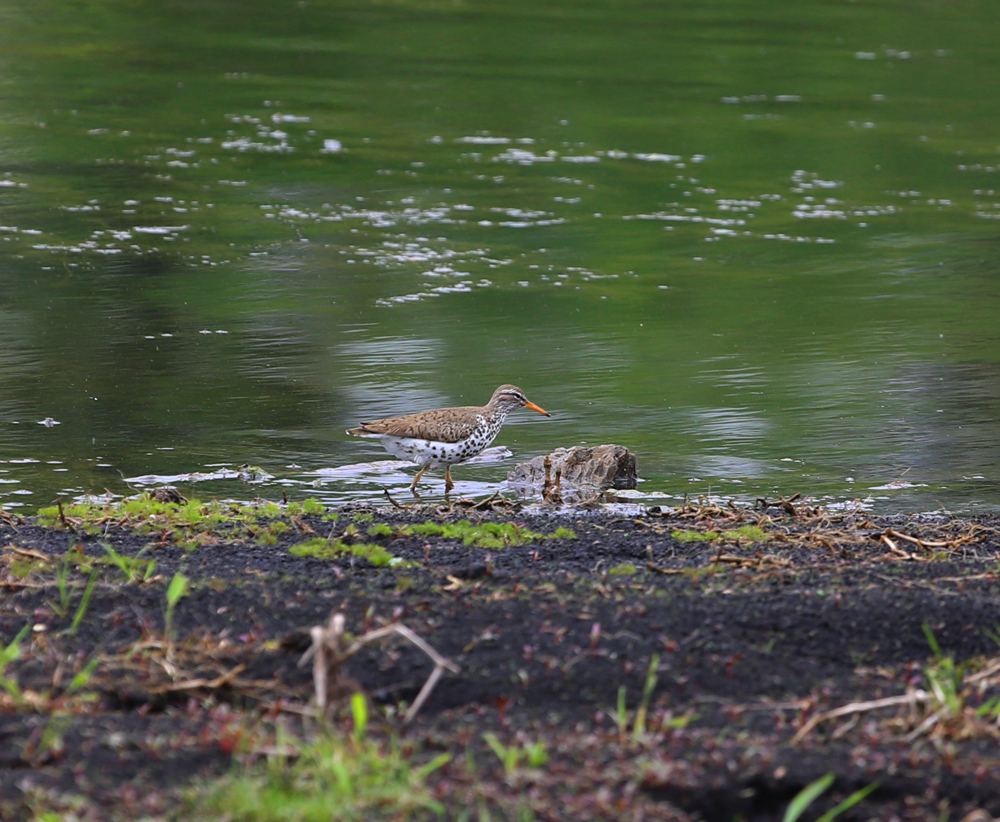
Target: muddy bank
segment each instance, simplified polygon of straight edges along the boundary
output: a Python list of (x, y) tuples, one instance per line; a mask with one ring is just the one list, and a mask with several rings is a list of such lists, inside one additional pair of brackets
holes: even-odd
[[(1000, 816), (1000, 762), (993, 701), (1000, 693), (1000, 671), (990, 669), (998, 655), (1000, 520), (830, 515), (804, 509), (727, 509), (697, 506), (630, 517), (590, 512), (539, 518), (516, 511), (371, 508), (282, 511), (274, 506), (228, 518), (114, 510), (52, 514), (45, 524), (8, 517), (0, 523), (0, 641), (6, 647), (27, 624), (19, 658), (7, 661), (0, 707), (0, 816), (8, 821), (48, 808), (90, 819), (170, 818), (191, 782), (227, 772), (236, 753), (265, 744), (276, 723), (301, 734), (313, 690), (312, 667), (297, 665), (309, 642), (308, 629), (341, 610), (353, 635), (399, 619), (462, 669), (441, 679), (411, 726), (400, 720), (434, 666), (422, 652), (401, 640), (371, 644), (344, 665), (371, 697), (373, 733), (398, 733), (418, 759), (446, 750), (454, 757), (427, 781), (452, 818), (482, 802), (495, 818), (584, 819), (777, 820), (800, 788), (829, 772), (837, 779), (812, 808), (821, 812), (876, 780), (879, 787), (838, 819), (958, 820), (977, 807)], [(547, 762), (506, 772), (482, 739), (488, 731), (509, 745), (544, 744)], [(178, 571), (189, 580), (190, 592), (176, 603), (166, 633), (167, 587)], [(834, 714), (843, 705), (889, 699), (885, 707)]]

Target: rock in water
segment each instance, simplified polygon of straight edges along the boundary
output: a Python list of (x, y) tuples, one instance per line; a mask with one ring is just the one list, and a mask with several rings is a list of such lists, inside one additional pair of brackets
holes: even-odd
[(567, 501), (593, 495), (613, 487), (618, 488), (635, 489), (637, 484), (636, 457), (622, 445), (605, 444), (591, 447), (558, 448), (549, 455), (537, 457), (529, 461), (518, 465), (508, 473), (507, 479), (512, 488), (523, 493), (540, 493), (547, 499), (556, 495)]

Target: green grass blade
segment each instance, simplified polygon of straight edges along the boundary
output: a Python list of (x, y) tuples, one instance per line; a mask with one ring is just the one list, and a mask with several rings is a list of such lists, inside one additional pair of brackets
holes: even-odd
[(351, 696), (350, 702), (354, 726), (353, 739), (359, 744), (365, 737), (368, 721), (368, 705), (364, 694), (357, 692)]
[(75, 675), (66, 690), (64, 694), (69, 695), (83, 687), (88, 683), (99, 661), (98, 657), (94, 657), (83, 669)]
[(639, 707), (637, 711), (633, 729), (633, 736), (636, 740), (641, 737), (645, 732), (646, 720), (651, 697), (658, 679), (658, 670), (660, 658), (659, 654), (654, 653), (651, 658)]
[(940, 658), (942, 655), (940, 646), (933, 631), (928, 623), (923, 623), (922, 628), (932, 652), (936, 658)]
[(817, 820), (817, 822), (831, 822), (841, 813), (854, 806), (876, 789), (880, 785), (880, 781), (876, 781), (860, 789), (845, 799)]
[(0, 672), (1, 674), (6, 664), (17, 659), (20, 655), (20, 645), (23, 640), (32, 629), (32, 623), (29, 621), (6, 647), (7, 648), (0, 647)]
[(29, 621), (6, 647), (0, 645), (0, 687), (7, 691), (16, 702), (20, 703), (23, 697), (22, 692), (17, 683), (13, 678), (4, 675), (5, 667), (20, 656), (20, 646), (22, 641), (32, 629), (32, 623)]
[(502, 763), (506, 763), (507, 755), (507, 749), (492, 732), (483, 734), (483, 738), (491, 749), (495, 753)]
[(56, 569), (56, 578), (60, 604), (58, 609), (54, 607), (60, 617), (64, 618), (68, 612), (72, 596), (68, 586), (69, 570), (69, 564), (65, 554), (62, 560)]
[(545, 744), (542, 740), (538, 740), (527, 750), (528, 756), (528, 763), (531, 768), (538, 768), (544, 766), (549, 759)]
[(131, 575), (127, 561), (108, 543), (101, 543), (101, 545), (125, 577), (127, 581), (130, 581)]
[(167, 591), (167, 602), (168, 610), (172, 611), (179, 600), (189, 593), (189, 585), (187, 577), (178, 572), (172, 578)]
[(805, 787), (793, 798), (788, 807), (783, 818), (783, 822), (796, 822), (802, 814), (821, 794), (827, 790), (834, 781), (835, 777), (833, 773), (828, 773)]
[(67, 633), (71, 636), (75, 634), (87, 610), (92, 593), (98, 577), (98, 570), (94, 569), (91, 574), (72, 623)]
[(427, 776), (444, 765), (452, 759), (451, 754), (443, 753), (436, 757), (430, 762), (424, 765), (413, 772), (413, 779), (418, 782), (422, 782)]
[(11, 678), (9, 678), (0, 674), (0, 687), (7, 691), (14, 700), (18, 703), (22, 702), (23, 696), (22, 691), (16, 682)]

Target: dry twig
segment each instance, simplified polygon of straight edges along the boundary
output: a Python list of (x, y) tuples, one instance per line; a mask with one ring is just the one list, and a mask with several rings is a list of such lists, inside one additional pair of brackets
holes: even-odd
[(791, 744), (798, 744), (822, 722), (842, 716), (865, 713), (883, 708), (904, 705), (916, 706), (930, 704), (933, 695), (923, 690), (914, 690), (907, 694), (864, 702), (851, 703), (842, 707), (813, 716), (795, 735), (791, 740)]
[(239, 673), (246, 669), (247, 664), (241, 663), (227, 672), (212, 680), (207, 680), (202, 678), (190, 680), (178, 683), (172, 683), (150, 689), (149, 694), (160, 694), (180, 691), (204, 689), (209, 690), (215, 690), (232, 683)]
[(483, 508), (492, 508), (493, 503), (500, 494), (500, 490), (496, 490), (491, 496), (469, 506), (467, 510), (471, 511)]
[(13, 543), (9, 543), (5, 548), (10, 550), (22, 556), (38, 559), (47, 562), (52, 562), (54, 558), (46, 554), (34, 550), (21, 548)]
[(787, 559), (776, 555), (766, 554), (762, 554), (751, 557), (723, 554), (718, 554), (714, 562), (736, 564), (742, 567), (761, 568), (765, 565), (788, 566), (792, 563)]
[(792, 517), (798, 516), (798, 513), (792, 503), (800, 499), (802, 495), (800, 491), (787, 498), (779, 495), (777, 500), (770, 502), (765, 498), (758, 498), (755, 503), (755, 508), (758, 504), (763, 509), (770, 507), (779, 507)]
[(890, 549), (891, 553), (904, 559), (910, 561), (926, 561), (916, 555), (899, 548), (886, 532), (879, 537), (880, 541)]
[(446, 669), (456, 674), (461, 671), (457, 665), (441, 655), (424, 640), (404, 625), (396, 623), (365, 633), (343, 651), (341, 647), (345, 631), (345, 616), (339, 612), (333, 612), (327, 626), (314, 626), (310, 631), (312, 645), (298, 662), (300, 667), (312, 658), (316, 706), (320, 715), (326, 712), (331, 686), (341, 689), (344, 683), (339, 667), (368, 643), (392, 634), (397, 634), (408, 640), (427, 655), (434, 663), (435, 667), (404, 717), (405, 723), (413, 720)]
[(383, 488), (384, 495), (392, 505), (396, 508), (402, 510), (406, 507), (402, 505), (394, 499), (387, 488)]
[(17, 525), (21, 524), (25, 521), (18, 516), (0, 508), (0, 520), (15, 528)]
[(656, 565), (653, 560), (652, 545), (647, 545), (646, 549), (647, 553), (647, 568), (654, 572), (666, 575), (679, 575), (685, 572), (681, 569), (668, 568)]

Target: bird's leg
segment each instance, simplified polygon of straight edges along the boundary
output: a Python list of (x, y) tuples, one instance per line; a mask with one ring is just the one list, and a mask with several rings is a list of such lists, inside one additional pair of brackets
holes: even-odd
[(422, 476), (427, 469), (427, 466), (424, 466), (418, 471), (410, 485), (410, 489), (413, 496), (418, 498), (420, 496), (416, 490), (416, 486)]
[(446, 473), (445, 477), (446, 481), (446, 495), (454, 486), (450, 473), (450, 465), (446, 467)]

